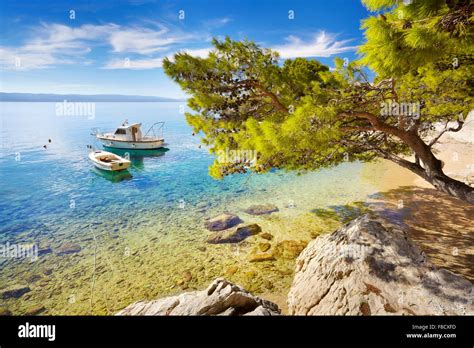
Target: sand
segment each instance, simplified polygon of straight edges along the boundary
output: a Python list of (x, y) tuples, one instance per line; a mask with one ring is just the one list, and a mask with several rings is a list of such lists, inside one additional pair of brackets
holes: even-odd
[[(383, 197), (378, 200), (374, 200), (371, 208), (401, 225), (408, 231), (410, 236), (425, 252), (434, 264), (464, 276), (474, 282), (474, 206), (457, 199), (434, 189), (432, 185), (421, 178), (398, 166), (393, 166), (389, 173), (387, 180), (393, 177), (413, 178), (412, 185), (400, 187), (383, 193)], [(472, 185), (474, 168), (473, 162), (474, 156), (472, 139), (472, 121), (468, 127), (454, 136), (444, 134), (435, 148), (436, 156), (445, 163), (444, 170), (447, 175)]]

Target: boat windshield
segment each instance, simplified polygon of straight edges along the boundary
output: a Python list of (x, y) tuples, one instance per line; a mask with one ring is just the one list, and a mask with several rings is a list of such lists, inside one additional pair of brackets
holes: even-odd
[(126, 130), (122, 128), (117, 128), (116, 132), (114, 133), (117, 134), (126, 134)]

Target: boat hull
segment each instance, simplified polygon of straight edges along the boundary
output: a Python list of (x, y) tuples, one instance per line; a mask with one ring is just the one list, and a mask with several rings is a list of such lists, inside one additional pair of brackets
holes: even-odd
[(141, 142), (135, 142), (121, 141), (98, 138), (98, 139), (105, 147), (110, 148), (122, 149), (139, 150), (152, 150), (162, 148), (164, 145), (164, 141), (160, 140)]
[[(95, 166), (98, 169), (106, 171), (115, 172), (127, 170), (130, 166), (131, 162), (112, 153), (107, 152), (103, 151), (97, 151), (89, 154), (89, 158)], [(101, 156), (106, 156), (111, 157), (114, 161), (105, 162), (99, 159)]]

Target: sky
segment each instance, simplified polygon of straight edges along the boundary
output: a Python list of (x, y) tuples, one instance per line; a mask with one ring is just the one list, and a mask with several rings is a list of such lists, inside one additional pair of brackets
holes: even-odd
[(164, 57), (170, 58), (177, 52), (186, 52), (204, 58), (212, 47), (211, 39), (228, 36), (235, 40), (249, 39), (279, 52), (282, 60), (297, 57), (315, 58), (332, 67), (335, 56), (352, 60), (357, 58), (356, 48), (363, 42), (363, 33), (360, 29), (361, 21), (370, 15), (359, 0), (222, 0), (218, 1), (204, 0), (100, 0), (75, 1), (65, 0), (25, 0), (21, 1), (1, 1), (0, 6), (0, 29), (2, 33), (0, 40), (0, 92), (80, 94), (119, 94), (157, 96), (176, 98), (186, 97), (180, 88), (165, 75), (161, 65)]

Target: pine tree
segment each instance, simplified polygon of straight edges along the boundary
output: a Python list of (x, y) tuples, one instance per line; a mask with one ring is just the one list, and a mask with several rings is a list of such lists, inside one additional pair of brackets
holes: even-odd
[[(472, 5), (460, 0), (413, 0), (409, 3), (395, 0), (364, 0), (364, 4), (371, 10), (381, 12), (363, 21), (367, 42), (360, 48), (361, 60), (348, 64), (336, 58), (336, 69), (332, 71), (314, 59), (289, 59), (280, 64), (278, 53), (261, 47), (250, 41), (213, 40), (214, 49), (207, 58), (197, 58), (184, 53), (176, 54), (173, 60), (165, 60), (163, 65), (166, 73), (190, 95), (189, 106), (195, 112), (186, 114), (187, 120), (196, 132), (204, 132), (203, 140), (214, 154), (227, 150), (255, 150), (258, 154), (257, 164), (245, 160), (223, 163), (217, 159), (209, 170), (212, 176), (218, 178), (235, 173), (242, 173), (250, 170), (260, 173), (276, 168), (300, 171), (314, 170), (337, 165), (344, 161), (369, 161), (379, 158), (388, 159), (412, 171), (434, 185), (439, 190), (474, 204), (474, 193), (471, 187), (443, 174), (442, 165), (431, 149), (443, 133), (462, 129), (463, 119), (473, 107)], [(369, 81), (365, 73), (367, 66), (377, 73), (375, 81)], [(433, 124), (442, 122), (446, 125), (439, 134), (433, 135)], [(415, 161), (407, 160), (408, 155), (414, 155)]]

